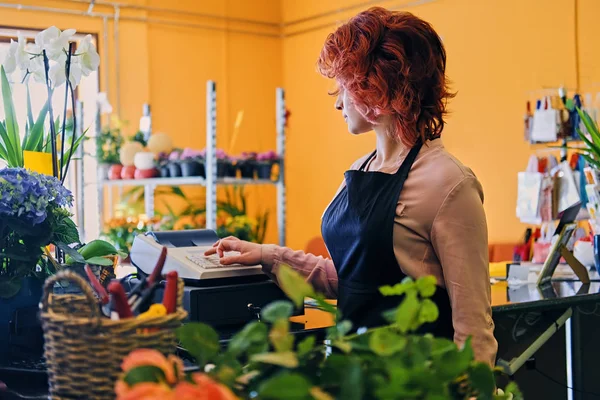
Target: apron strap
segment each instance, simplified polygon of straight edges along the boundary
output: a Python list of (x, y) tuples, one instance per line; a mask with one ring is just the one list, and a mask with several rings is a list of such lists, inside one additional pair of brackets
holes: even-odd
[(371, 153), (371, 154), (364, 162), (359, 169), (359, 171), (364, 171), (369, 162), (370, 162), (375, 155), (376, 154), (376, 150)]

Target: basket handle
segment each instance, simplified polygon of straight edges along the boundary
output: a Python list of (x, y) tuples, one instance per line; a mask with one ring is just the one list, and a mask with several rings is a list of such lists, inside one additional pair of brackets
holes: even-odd
[(96, 297), (92, 291), (91, 287), (83, 278), (73, 271), (63, 270), (45, 280), (42, 302), (40, 305), (41, 310), (45, 313), (48, 311), (49, 301), (49, 297), (53, 290), (55, 283), (61, 280), (66, 280), (75, 283), (83, 292), (87, 300), (90, 307), (92, 316), (99, 321), (102, 318)]

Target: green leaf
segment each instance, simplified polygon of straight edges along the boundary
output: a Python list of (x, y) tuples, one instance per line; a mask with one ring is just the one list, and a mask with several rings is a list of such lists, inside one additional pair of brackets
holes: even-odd
[(411, 291), (415, 290), (415, 282), (409, 277), (405, 277), (400, 284), (399, 282), (393, 286), (386, 285), (379, 288), (380, 293), (385, 296), (399, 296)]
[(300, 307), (304, 302), (305, 297), (316, 297), (313, 289), (298, 272), (295, 271), (287, 265), (281, 265), (277, 273), (277, 278), (281, 288), (297, 307)]
[(42, 108), (39, 115), (34, 124), (31, 125), (30, 131), (29, 138), (25, 145), (24, 150), (43, 152), (44, 128), (46, 117), (48, 110), (48, 102), (46, 102)]
[(427, 298), (422, 300), (420, 309), (419, 310), (418, 320), (420, 324), (423, 324), (436, 321), (439, 315), (439, 311), (437, 305), (433, 301)]
[(305, 377), (297, 373), (283, 372), (263, 382), (258, 389), (258, 394), (261, 399), (298, 400), (309, 398), (312, 385)]
[(67, 243), (57, 240), (54, 244), (66, 254), (66, 259), (65, 261), (68, 266), (74, 263), (79, 263), (83, 264), (87, 262), (82, 255), (76, 250), (67, 245)]
[(480, 363), (475, 363), (470, 369), (468, 374), (471, 385), (474, 389), (478, 391), (477, 399), (487, 400), (491, 400), (493, 397), (495, 389), (495, 381), (492, 370), (486, 364)]
[[(0, 158), (6, 161), (8, 161), (8, 154), (6, 149), (4, 145), (4, 140), (3, 142), (1, 135), (0, 137)], [(1, 123), (0, 125), (1, 127)]]
[(188, 323), (177, 329), (177, 336), (183, 346), (196, 360), (199, 365), (204, 365), (215, 357), (219, 351), (220, 347), (219, 342), (219, 337), (216, 331), (211, 327), (202, 323)]
[(12, 280), (0, 281), (0, 298), (10, 298), (16, 295), (20, 290), (22, 285), (21, 280), (17, 279)]
[(347, 354), (351, 352), (352, 348), (352, 343), (348, 341), (344, 340), (336, 340), (332, 342), (332, 346), (338, 349)]
[(338, 312), (337, 308), (332, 304), (327, 301), (323, 295), (316, 293), (313, 297), (319, 308), (324, 311), (332, 315), (337, 318)]
[(587, 112), (587, 111), (577, 108), (577, 111), (586, 129), (590, 135), (594, 143), (600, 148), (600, 133), (596, 124)]
[(313, 350), (315, 346), (316, 340), (315, 336), (308, 336), (298, 343), (297, 348), (297, 355), (301, 358), (308, 354)]
[(369, 342), (370, 347), (375, 354), (382, 356), (390, 356), (404, 349), (408, 343), (408, 339), (404, 336), (399, 335), (390, 328), (379, 328), (370, 335)]
[(176, 195), (180, 197), (185, 198), (186, 197), (183, 191), (180, 187), (176, 186), (174, 186), (170, 189), (172, 189), (172, 194)]
[(112, 266), (114, 263), (114, 261), (110, 259), (104, 257), (96, 256), (85, 260), (85, 262), (92, 265), (105, 266)]
[(4, 123), (0, 123), (0, 137), (6, 150), (6, 155), (5, 160), (7, 161), (8, 167), (24, 167), (19, 161), (18, 157), (13, 145), (4, 125)]
[(433, 296), (437, 288), (437, 279), (433, 276), (429, 275), (424, 277), (419, 278), (416, 282), (416, 287), (421, 297), (427, 298)]
[(23, 156), (20, 139), (18, 123), (14, 107), (10, 85), (5, 71), (3, 65), (0, 68), (0, 77), (2, 89), (2, 96), (4, 105), (6, 128), (10, 141), (9, 143), (12, 145), (16, 159), (19, 163), (19, 166), (23, 166)]
[(359, 400), (363, 399), (364, 388), (363, 381), (363, 374), (361, 368), (360, 361), (355, 358), (351, 358), (343, 371), (343, 376), (341, 388), (340, 398), (347, 400)]
[(274, 324), (269, 334), (269, 338), (277, 352), (287, 352), (293, 350), (294, 340), (294, 336), (289, 334), (289, 328), (290, 322), (286, 319), (278, 319)]
[(272, 323), (280, 319), (289, 319), (293, 312), (294, 306), (288, 301), (284, 301), (280, 300), (271, 303), (262, 309), (261, 314), (261, 318), (266, 321)]
[(453, 379), (466, 372), (473, 360), (474, 356), (469, 339), (466, 340), (465, 345), (461, 351), (455, 348), (451, 349), (445, 349), (446, 351), (442, 352), (437, 349), (435, 355), (432, 353), (433, 364), (439, 375), (445, 379)]
[(288, 351), (289, 352), (269, 353), (256, 354), (251, 357), (251, 361), (280, 366), (288, 368), (296, 368), (299, 364), (297, 356), (294, 352)]
[(352, 329), (352, 322), (348, 320), (344, 320), (336, 324), (336, 328), (337, 334), (338, 337), (342, 337), (348, 334)]
[(66, 166), (67, 162), (74, 154), (76, 154), (77, 149), (84, 139), (86, 135), (80, 135), (74, 142), (72, 147), (66, 148), (62, 159), (63, 161), (63, 166)]
[(268, 335), (267, 326), (261, 322), (255, 321), (246, 326), (232, 338), (228, 345), (228, 352), (233, 355), (237, 356), (247, 351), (252, 345), (260, 345), (266, 343)]
[(416, 292), (408, 292), (402, 302), (398, 308), (396, 312), (396, 323), (401, 331), (402, 333), (406, 333), (413, 328), (413, 324), (416, 318), (420, 308), (419, 303)]
[(580, 153), (585, 160), (593, 167), (600, 168), (600, 162), (589, 155), (588, 154)]
[(60, 220), (60, 222), (56, 228), (55, 234), (55, 238), (59, 241), (68, 244), (80, 243), (79, 237), (79, 233), (75, 224), (72, 219), (67, 217)]
[(141, 366), (133, 368), (127, 372), (122, 380), (130, 386), (146, 382), (151, 382), (155, 383), (164, 382), (166, 379), (165, 375), (162, 369), (156, 366)]
[(318, 400), (335, 400), (333, 396), (321, 389), (320, 387), (315, 386), (311, 388), (310, 393), (313, 399)]
[(504, 394), (508, 395), (512, 394), (512, 400), (522, 400), (523, 396), (521, 392), (516, 383), (516, 382), (513, 381), (508, 384), (504, 390)]
[(585, 142), (591, 152), (597, 156), (597, 157), (600, 156), (600, 147), (588, 139), (586, 135), (578, 128), (576, 128), (577, 133), (581, 139), (581, 140)]
[(431, 353), (431, 357), (439, 357), (445, 353), (452, 351), (458, 351), (456, 344), (452, 341), (444, 338), (433, 338), (432, 342)]

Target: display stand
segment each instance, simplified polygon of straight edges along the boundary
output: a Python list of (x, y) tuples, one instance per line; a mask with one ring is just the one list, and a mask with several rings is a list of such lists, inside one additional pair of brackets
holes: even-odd
[(279, 160), (279, 176), (277, 181), (262, 179), (217, 178), (216, 144), (217, 140), (217, 121), (216, 117), (217, 109), (216, 83), (208, 80), (207, 84), (206, 101), (206, 178), (200, 177), (153, 178), (147, 179), (115, 180), (106, 180), (99, 176), (98, 188), (99, 220), (101, 231), (104, 224), (104, 196), (107, 189), (108, 197), (109, 216), (112, 216), (112, 187), (116, 185), (121, 191), (123, 187), (144, 186), (144, 202), (145, 214), (149, 217), (155, 216), (155, 189), (159, 186), (206, 186), (206, 220), (208, 229), (216, 229), (216, 216), (217, 212), (216, 187), (220, 185), (275, 185), (277, 189), (277, 220), (279, 244), (284, 246), (286, 241), (285, 227), (286, 219), (285, 161), (286, 110), (284, 88), (276, 88), (276, 143)]
[(563, 224), (558, 238), (551, 248), (550, 252), (543, 266), (537, 281), (537, 285), (541, 287), (550, 283), (555, 270), (560, 261), (561, 257), (564, 258), (567, 263), (579, 279), (584, 284), (590, 284), (590, 279), (589, 274), (585, 266), (584, 266), (576, 259), (571, 250), (567, 249), (567, 244), (577, 227), (577, 224)]

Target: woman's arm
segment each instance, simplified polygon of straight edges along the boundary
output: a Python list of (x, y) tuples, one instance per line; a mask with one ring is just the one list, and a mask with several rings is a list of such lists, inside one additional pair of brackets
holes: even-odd
[(275, 280), (279, 266), (284, 264), (289, 266), (304, 276), (309, 283), (319, 292), (323, 293), (328, 298), (337, 298), (338, 284), (338, 279), (336, 270), (332, 260), (324, 257), (318, 256), (300, 251), (294, 251), (288, 248), (275, 245), (262, 245), (262, 254), (261, 258), (264, 272), (268, 274)]
[(439, 210), (432, 227), (431, 240), (442, 267), (446, 287), (450, 297), (455, 334), (454, 341), (461, 345), (471, 335), (476, 360), (494, 365), (497, 349), (497, 344), (494, 334), (494, 325), (491, 312), (491, 292), (489, 272), (487, 224), (483, 206), (483, 194), (481, 186), (474, 176), (464, 177), (449, 193)]

